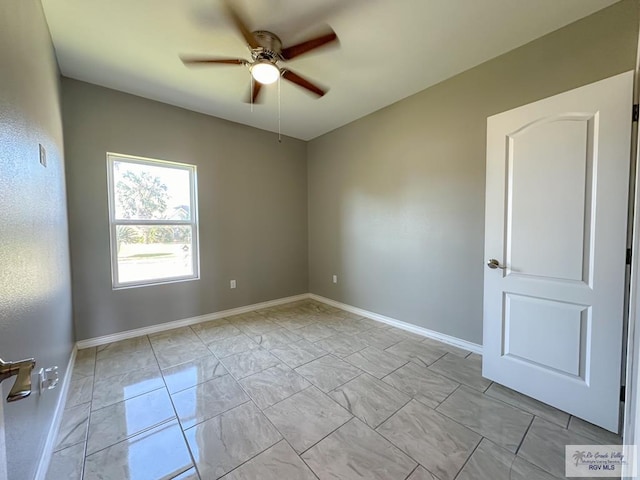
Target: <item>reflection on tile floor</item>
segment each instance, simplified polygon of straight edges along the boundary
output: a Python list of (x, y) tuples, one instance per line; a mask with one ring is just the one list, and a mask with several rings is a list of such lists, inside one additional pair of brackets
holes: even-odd
[(48, 480), (258, 479), (262, 480), (351, 479), (418, 480), (549, 480), (563, 478), (565, 444), (619, 443), (621, 438), (481, 377), (481, 356), (310, 300), (297, 302), (120, 342), (78, 352), (65, 411), (48, 474)]

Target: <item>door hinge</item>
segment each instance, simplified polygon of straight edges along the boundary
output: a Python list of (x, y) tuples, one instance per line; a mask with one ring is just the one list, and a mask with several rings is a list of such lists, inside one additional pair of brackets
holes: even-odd
[(632, 114), (632, 120), (633, 122), (637, 122), (639, 121), (640, 113), (640, 106), (639, 104), (635, 104), (633, 105)]
[(622, 385), (620, 388), (620, 402), (625, 402), (626, 396), (626, 386)]
[(631, 265), (632, 257), (632, 250), (631, 248), (627, 248), (626, 251), (626, 265)]

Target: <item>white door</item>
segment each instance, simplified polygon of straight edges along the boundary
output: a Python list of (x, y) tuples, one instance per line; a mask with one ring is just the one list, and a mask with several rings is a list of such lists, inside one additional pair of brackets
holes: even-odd
[(483, 373), (485, 377), (612, 431), (618, 432), (619, 402), (629, 176), (633, 72), (628, 72), (488, 118), (485, 244), (485, 262), (496, 259), (500, 268), (485, 266)]

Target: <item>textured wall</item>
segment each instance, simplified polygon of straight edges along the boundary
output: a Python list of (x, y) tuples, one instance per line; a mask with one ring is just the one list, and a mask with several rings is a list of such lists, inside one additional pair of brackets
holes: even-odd
[[(3, 0), (0, 4), (0, 126), (0, 357), (6, 360), (17, 360), (27, 357), (35, 357), (39, 367), (59, 365), (63, 374), (71, 352), (73, 337), (62, 128), (59, 99), (59, 77), (48, 30), (39, 0)], [(23, 480), (33, 478), (51, 422), (59, 391), (55, 390), (40, 396), (36, 393), (24, 400), (4, 406), (9, 476), (11, 480)], [(39, 162), (39, 142), (46, 147), (48, 165), (45, 169)], [(13, 383), (12, 379), (2, 384), (5, 396)]]
[[(564, 91), (634, 68), (638, 21), (638, 1), (625, 0), (606, 9), (310, 142), (308, 148), (309, 202), (309, 275), (311, 292), (476, 343), (482, 342), (482, 320), (486, 117)], [(338, 285), (331, 282), (332, 273), (340, 276)]]
[[(78, 81), (63, 78), (63, 102), (74, 298), (74, 316), (79, 340), (190, 317), (307, 292), (307, 197), (306, 144), (301, 141), (283, 137), (281, 145), (274, 134)], [(106, 151), (188, 163), (197, 165), (200, 227), (200, 280), (116, 290), (111, 285), (106, 167)], [(229, 279), (237, 280), (237, 289), (229, 289)]]

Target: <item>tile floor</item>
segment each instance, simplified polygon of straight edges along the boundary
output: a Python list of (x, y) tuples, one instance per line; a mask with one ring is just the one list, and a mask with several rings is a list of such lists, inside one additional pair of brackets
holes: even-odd
[(79, 351), (64, 415), (48, 476), (49, 480), (201, 479), (250, 480), (362, 479), (407, 480), (504, 480), (564, 478), (564, 444), (620, 443), (620, 438), (481, 377), (481, 356), (312, 301), (304, 301)]

